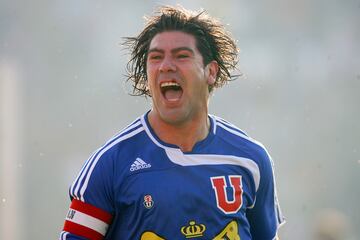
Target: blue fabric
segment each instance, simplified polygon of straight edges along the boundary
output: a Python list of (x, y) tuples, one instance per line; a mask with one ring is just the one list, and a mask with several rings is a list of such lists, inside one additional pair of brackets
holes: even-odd
[[(252, 239), (261, 240), (274, 239), (279, 224), (283, 221), (277, 200), (274, 183), (273, 168), (271, 158), (264, 147), (230, 123), (209, 114), (211, 128), (208, 137), (195, 145), (191, 152), (183, 153), (175, 146), (162, 142), (154, 133), (147, 120), (147, 114), (144, 114), (93, 154), (85, 164), (70, 189), (70, 198), (77, 198), (113, 214), (113, 221), (104, 239), (138, 240), (146, 232), (144, 236), (155, 235), (165, 239), (186, 239), (186, 237), (202, 237), (199, 239), (210, 239), (219, 238), (248, 240)], [(223, 189), (215, 186), (214, 178), (219, 178), (225, 184)], [(240, 186), (232, 186), (231, 178), (240, 180)], [(63, 239), (77, 239), (70, 233)], [(241, 188), (240, 192), (234, 191)]]

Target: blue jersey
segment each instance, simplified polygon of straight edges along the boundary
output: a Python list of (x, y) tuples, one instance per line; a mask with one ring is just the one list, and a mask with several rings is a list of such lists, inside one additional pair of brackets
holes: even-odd
[(211, 125), (208, 137), (196, 144), (191, 152), (183, 152), (176, 146), (168, 144), (159, 139), (152, 129), (145, 113), (93, 154), (86, 162), (70, 188), (71, 205), (65, 220), (64, 229), (60, 236), (60, 240), (79, 239), (146, 240), (170, 240), (193, 239), (270, 240), (275, 238), (279, 226), (283, 221), (276, 195), (272, 161), (266, 150), (262, 145), (228, 122), (215, 116), (209, 115)]

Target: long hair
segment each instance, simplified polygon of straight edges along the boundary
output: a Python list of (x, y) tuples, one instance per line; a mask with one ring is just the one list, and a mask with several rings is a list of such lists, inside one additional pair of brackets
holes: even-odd
[(187, 10), (180, 6), (175, 7), (169, 6), (161, 6), (155, 15), (147, 18), (145, 27), (141, 33), (136, 37), (127, 37), (123, 44), (130, 49), (131, 57), (127, 65), (127, 81), (133, 81), (133, 95), (140, 95), (151, 96), (147, 87), (147, 76), (146, 65), (148, 52), (151, 41), (156, 34), (167, 31), (181, 31), (190, 34), (196, 38), (196, 45), (203, 58), (203, 62), (204, 66), (214, 60), (219, 64), (219, 70), (214, 85), (209, 87), (209, 91), (222, 86), (237, 76), (231, 75), (231, 71), (235, 69), (238, 61), (238, 49), (233, 39), (230, 34), (219, 21), (209, 16), (205, 11), (195, 12)]

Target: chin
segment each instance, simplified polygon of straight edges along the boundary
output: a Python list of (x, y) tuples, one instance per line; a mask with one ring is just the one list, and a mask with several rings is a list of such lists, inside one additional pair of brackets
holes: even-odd
[(186, 122), (188, 118), (188, 114), (187, 114), (180, 110), (172, 110), (168, 111), (164, 111), (160, 114), (160, 118), (165, 122), (169, 124), (176, 125)]

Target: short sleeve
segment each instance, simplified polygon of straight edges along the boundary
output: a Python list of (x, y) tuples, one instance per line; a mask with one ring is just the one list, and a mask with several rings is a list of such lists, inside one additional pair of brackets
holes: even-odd
[(61, 234), (61, 240), (76, 239), (81, 239), (100, 240), (104, 238), (112, 221), (114, 211), (113, 200), (113, 163), (111, 153), (111, 151), (107, 152), (101, 148), (91, 156), (84, 165), (69, 190), (71, 204), (65, 220), (63, 231)]
[(247, 211), (247, 217), (249, 221), (251, 234), (254, 240), (270, 240), (274, 239), (277, 235), (277, 231), (279, 227), (284, 221), (280, 208), (276, 192), (275, 180), (273, 168), (273, 163), (270, 157), (265, 150), (261, 155), (261, 161), (259, 161), (260, 169), (260, 182), (258, 190), (256, 193), (255, 203), (253, 207)]

